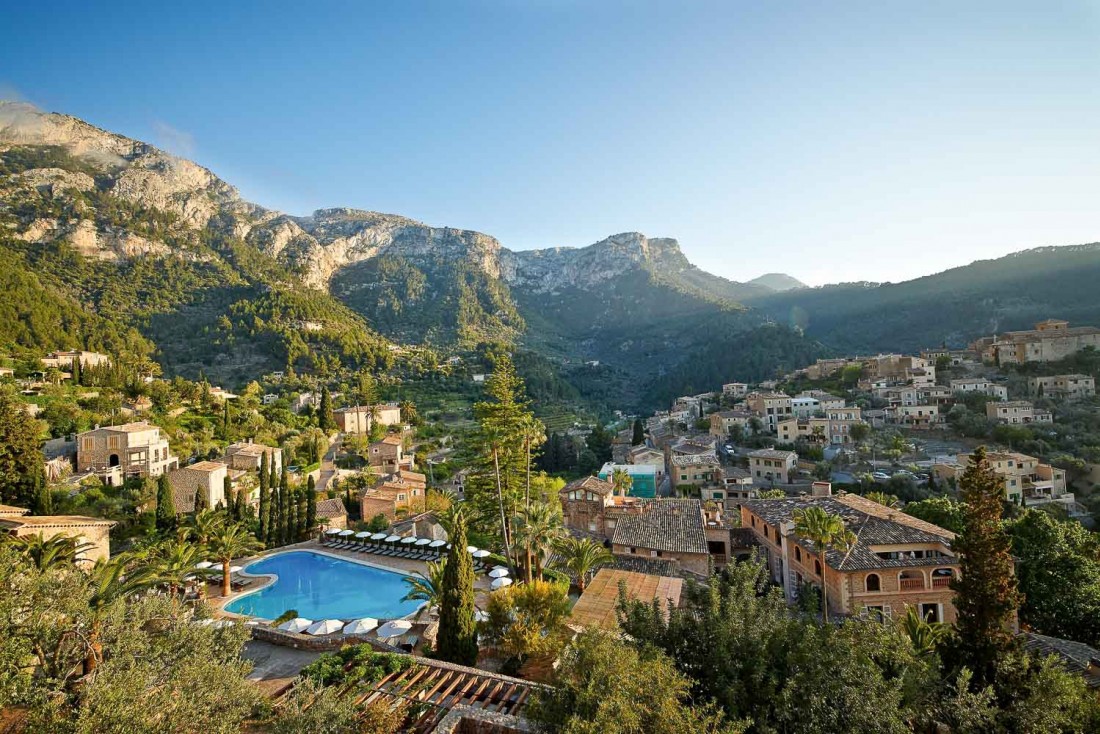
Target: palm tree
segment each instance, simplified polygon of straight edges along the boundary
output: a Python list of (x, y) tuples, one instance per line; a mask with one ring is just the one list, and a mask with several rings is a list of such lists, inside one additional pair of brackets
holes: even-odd
[(846, 528), (841, 515), (828, 513), (820, 507), (812, 506), (807, 508), (796, 510), (794, 516), (796, 536), (811, 541), (817, 554), (821, 570), (823, 619), (828, 622), (827, 587), (825, 578), (826, 568), (825, 554), (828, 549), (850, 549), (857, 537)]
[(227, 597), (231, 592), (231, 563), (233, 559), (249, 554), (259, 549), (261, 545), (241, 524), (236, 523), (222, 526), (211, 538), (208, 545), (208, 549), (214, 559), (220, 563), (222, 568), (222, 596)]
[(155, 585), (160, 580), (152, 568), (142, 566), (129, 569), (131, 559), (124, 554), (110, 560), (97, 562), (90, 571), (89, 578), (91, 593), (88, 602), (90, 616), (87, 639), (88, 650), (85, 660), (85, 673), (91, 673), (97, 666), (102, 656), (102, 647), (100, 643), (103, 623), (111, 606), (117, 601), (137, 594)]
[(191, 520), (191, 534), (197, 542), (205, 546), (209, 540), (225, 523), (225, 517), (222, 513), (209, 509), (204, 509), (195, 514)]
[(866, 493), (865, 498), (891, 509), (898, 509), (900, 506), (899, 498), (893, 495), (878, 491)]
[(443, 582), (447, 559), (443, 558), (439, 562), (427, 562), (427, 572), (416, 572), (414, 576), (405, 577), (405, 582), (410, 587), (408, 592), (401, 601), (420, 601), (425, 602), (417, 611), (416, 615), (417, 619), (426, 611), (439, 606), (442, 600)]
[(902, 631), (909, 637), (915, 653), (919, 656), (925, 657), (934, 653), (938, 646), (946, 637), (948, 629), (944, 624), (936, 622), (930, 622), (920, 616), (914, 606), (908, 606), (906, 614), (899, 624)]
[(615, 494), (625, 496), (629, 495), (632, 488), (633, 481), (631, 476), (627, 470), (621, 468), (613, 469), (611, 480)]
[(21, 553), (28, 556), (37, 569), (44, 572), (54, 568), (73, 564), (83, 552), (91, 548), (93, 544), (86, 542), (80, 542), (75, 538), (67, 536), (55, 536), (48, 539), (39, 534), (19, 537), (13, 536), (7, 536), (7, 542), (13, 546)]
[(197, 574), (196, 564), (203, 560), (204, 551), (201, 547), (185, 541), (169, 540), (161, 544), (152, 550), (150, 554), (150, 568), (155, 572), (158, 582), (167, 585), (170, 593), (174, 596), (186, 585), (189, 576)]
[(614, 563), (614, 556), (602, 545), (587, 538), (578, 538), (567, 536), (559, 539), (555, 546), (557, 551), (561, 558), (560, 565), (576, 577), (579, 590), (583, 592), (586, 586), (588, 575), (594, 570), (602, 566)]
[(552, 547), (555, 540), (560, 537), (563, 531), (561, 515), (546, 502), (535, 502), (513, 520), (514, 531), (518, 541), (522, 543), (525, 549), (525, 577), (529, 583), (536, 574), (541, 580), (543, 560), (546, 550)]

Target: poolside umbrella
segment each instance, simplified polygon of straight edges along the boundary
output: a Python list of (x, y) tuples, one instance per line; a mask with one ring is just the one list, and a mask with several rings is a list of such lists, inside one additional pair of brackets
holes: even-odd
[(497, 570), (502, 570), (507, 571), (511, 570), (508, 567), (500, 565), (496, 565), (498, 566), (494, 566), (492, 570), (496, 571)]
[(414, 536), (409, 536), (404, 538), (400, 542), (403, 544), (413, 544), (418, 539)]
[(370, 537), (371, 540), (377, 541), (385, 539), (387, 537), (388, 533), (383, 532), (379, 532), (372, 535)]
[(349, 529), (345, 530), (344, 530), (339, 533), (340, 536), (349, 536), (354, 535), (355, 531)]
[(314, 623), (310, 620), (305, 618), (297, 617), (284, 623), (277, 628), (282, 631), (299, 634), (306, 630)]
[(207, 569), (215, 565), (215, 564), (209, 561), (202, 561), (195, 564), (195, 568), (200, 569)]
[(372, 535), (370, 532), (364, 531), (363, 532), (359, 532), (355, 534), (356, 539), (357, 538), (364, 539), (369, 537)]
[(494, 590), (502, 588), (511, 585), (513, 582), (511, 578), (506, 577), (497, 578), (491, 582), (490, 588)]
[(401, 636), (409, 631), (413, 625), (412, 621), (404, 620), (393, 620), (381, 626), (377, 632), (377, 636), (384, 639)]
[(430, 542), (430, 547), (437, 548), (446, 545), (446, 540), (435, 540)]
[(340, 533), (341, 529), (333, 527), (326, 530), (326, 534), (331, 535), (335, 535)]
[(343, 629), (343, 622), (335, 619), (326, 619), (315, 623), (306, 629), (306, 633), (312, 635), (327, 635), (339, 632)]
[(509, 575), (509, 571), (506, 569), (497, 567), (490, 571), (488, 575), (492, 578), (496, 579), (501, 578), (507, 577)]
[(473, 552), (472, 556), (479, 559), (482, 558), (487, 557), (491, 555), (490, 551), (482, 549), (484, 550), (478, 550)]
[(240, 572), (243, 570), (241, 566), (238, 566), (234, 565), (229, 568), (231, 574), (235, 574)]
[(475, 546), (470, 545), (472, 546), (467, 546), (467, 552), (472, 553), (470, 554), (475, 553), (479, 549)]
[(390, 535), (383, 540), (388, 543), (396, 543), (401, 540), (401, 536), (394, 535)]
[(420, 546), (424, 546), (429, 544), (432, 542), (430, 538), (421, 538), (416, 540), (415, 545)]
[(378, 627), (378, 620), (370, 617), (359, 619), (351, 622), (346, 625), (343, 630), (344, 634), (353, 635), (360, 635), (368, 633)]

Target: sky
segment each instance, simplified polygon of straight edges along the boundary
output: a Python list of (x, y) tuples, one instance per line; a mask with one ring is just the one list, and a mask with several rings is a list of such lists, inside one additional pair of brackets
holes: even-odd
[(1026, 248), (1100, 241), (1100, 88), (1100, 4), (1093, 2), (770, 2), (475, 0), (363, 2), (110, 3), (56, 2), (6, 4), (0, 29), (0, 98), (18, 98), (160, 146), (205, 165), (261, 205), (299, 215), (324, 207), (347, 206), (410, 216), (425, 223), (485, 231), (513, 249), (584, 245), (627, 230), (677, 239), (692, 263), (735, 281), (783, 271), (809, 283), (903, 280)]

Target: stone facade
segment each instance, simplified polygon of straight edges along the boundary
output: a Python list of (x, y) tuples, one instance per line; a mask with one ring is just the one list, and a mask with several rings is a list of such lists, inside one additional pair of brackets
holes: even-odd
[(92, 471), (108, 479), (109, 483), (114, 483), (114, 478), (157, 476), (178, 467), (178, 458), (171, 454), (168, 441), (161, 435), (159, 428), (146, 422), (99, 428), (79, 434), (77, 438), (77, 467), (79, 471)]

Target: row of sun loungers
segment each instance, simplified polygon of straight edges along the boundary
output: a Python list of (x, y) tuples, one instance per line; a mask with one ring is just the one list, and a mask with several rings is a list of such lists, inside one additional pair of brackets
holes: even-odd
[[(448, 554), (445, 548), (434, 549), (413, 547), (408, 545), (362, 543), (357, 541), (339, 541), (331, 542), (323, 540), (321, 543), (324, 547), (335, 550), (341, 550), (359, 553), (367, 553), (381, 557), (399, 558), (420, 561), (439, 561)], [(492, 566), (483, 563), (478, 559), (473, 559), (474, 569), (480, 572), (487, 572)]]

